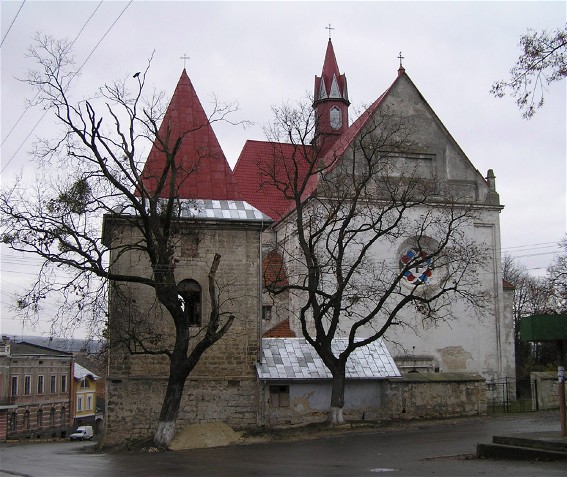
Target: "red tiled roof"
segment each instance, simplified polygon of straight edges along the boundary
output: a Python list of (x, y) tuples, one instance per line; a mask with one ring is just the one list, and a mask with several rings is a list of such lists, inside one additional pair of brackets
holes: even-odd
[[(275, 187), (273, 178), (268, 177), (265, 171), (273, 171), (280, 182), (294, 171), (293, 164), (298, 163), (299, 178), (304, 179), (308, 173), (308, 161), (304, 160), (294, 161), (294, 154), (299, 152), (297, 148), (291, 144), (248, 140), (245, 144), (234, 170), (234, 174), (238, 182), (245, 200), (272, 218), (278, 220), (293, 208), (294, 204), (291, 198), (286, 198), (283, 192)], [(323, 160), (328, 166), (327, 172), (332, 170), (345, 152), (382, 103), (393, 86), (405, 72), (401, 72), (389, 88), (350, 126), (325, 155)], [(302, 196), (303, 201), (316, 193), (319, 178), (319, 174), (312, 174), (308, 179), (308, 184)]]
[[(248, 140), (245, 144), (234, 169), (234, 175), (242, 193), (243, 199), (273, 219), (280, 219), (294, 204), (292, 196), (286, 197), (285, 191), (279, 189), (275, 183), (289, 183), (290, 178), (294, 177), (296, 173), (299, 181), (305, 178), (309, 169), (309, 161), (305, 159), (301, 148), (291, 144), (261, 141)], [(311, 151), (311, 147), (307, 145), (306, 152)]]
[(286, 286), (289, 284), (287, 275), (281, 254), (275, 250), (271, 250), (266, 256), (263, 261), (263, 274), (264, 286), (270, 286), (281, 287)]
[[(165, 138), (169, 130), (170, 140), (169, 148), (171, 149), (177, 140), (182, 137), (181, 144), (175, 158), (177, 173), (175, 180), (176, 197), (190, 199), (242, 200), (239, 188), (214, 132), (192, 84), (185, 70), (183, 71), (159, 129), (159, 138)], [(166, 156), (161, 145), (156, 141), (151, 149), (142, 174), (142, 181), (151, 194), (156, 192), (158, 182), (166, 169)], [(169, 197), (169, 188), (165, 186), (158, 196)]]
[(279, 323), (270, 329), (266, 331), (263, 335), (264, 338), (295, 338), (296, 336), (295, 332), (292, 331), (289, 324), (289, 320), (288, 319)]

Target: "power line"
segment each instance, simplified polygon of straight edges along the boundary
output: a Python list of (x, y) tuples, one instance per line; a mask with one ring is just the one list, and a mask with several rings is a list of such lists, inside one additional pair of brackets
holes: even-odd
[(23, 1), (15, 16), (5, 34), (0, 44), (0, 48), (1, 48), (4, 42), (10, 31), (16, 20), (19, 15), (19, 14), (27, 0), (23, 0)]
[[(11, 134), (15, 129), (26, 113), (32, 106), (39, 95), (39, 91), (29, 103), (8, 133), (2, 141), (0, 146), (4, 144)], [(80, 36), (83, 31), (100, 7), (105, 0), (101, 0), (89, 17), (85, 22), (71, 43), (71, 46), (73, 46)], [(24, 141), (24, 143), (28, 140), (29, 134)], [(17, 153), (22, 146), (15, 152)]]
[[(100, 44), (115, 25), (133, 1), (131, 0), (129, 2), (120, 13), (91, 51), (85, 60), (73, 75), (71, 80), (79, 73), (94, 53)], [(1, 170), (0, 174), (6, 169), (34, 131), (45, 116), (49, 110), (46, 110), (39, 120), (34, 126), (15, 152)], [(98, 5), (78, 34), (71, 44), (74, 44), (76, 40), (92, 17), (96, 12), (104, 0), (102, 0)], [(19, 123), (26, 110), (18, 120)], [(9, 134), (11, 133), (14, 128), (13, 127)]]

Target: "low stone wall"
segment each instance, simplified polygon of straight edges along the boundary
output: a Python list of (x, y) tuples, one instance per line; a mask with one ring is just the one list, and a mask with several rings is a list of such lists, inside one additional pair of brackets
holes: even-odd
[[(140, 440), (152, 438), (156, 428), (167, 382), (166, 378), (161, 379), (128, 378), (107, 380), (107, 412), (105, 418), (104, 445), (123, 444), (130, 440)], [(215, 380), (201, 379), (189, 379), (186, 384), (176, 428), (181, 429), (186, 425), (208, 422), (223, 422), (235, 428), (250, 428), (256, 426), (257, 384), (255, 380), (248, 379)]]
[[(269, 426), (302, 424), (325, 421), (330, 400), (330, 380), (306, 383), (289, 383), (290, 399), (289, 406), (270, 408), (269, 383), (262, 383), (260, 393), (256, 379), (189, 379), (186, 385), (177, 425), (178, 431), (191, 424), (222, 422), (234, 428), (254, 428), (259, 424)], [(456, 373), (409, 373), (398, 379), (375, 381), (352, 381), (346, 385), (344, 416), (347, 420), (411, 419), (479, 415), (486, 413), (486, 384), (484, 378), (478, 375)], [(107, 380), (107, 408), (104, 445), (123, 444), (129, 440), (149, 439), (153, 436), (158, 420), (166, 384), (166, 379), (129, 378), (120, 380)]]
[(487, 410), (486, 389), (486, 383), (484, 378), (478, 374), (456, 373), (405, 373), (401, 379), (390, 380), (388, 395), (386, 402), (389, 418), (411, 419), (479, 415), (485, 414)]
[[(487, 410), (485, 379), (481, 375), (460, 373), (406, 373), (402, 378), (377, 381), (347, 381), (345, 392), (345, 403), (343, 414), (346, 420), (412, 419), (480, 415), (485, 414)], [(269, 383), (262, 383), (261, 401), (264, 407), (261, 413), (261, 423), (269, 427), (320, 422), (326, 419), (330, 401), (331, 384), (328, 380), (308, 383), (289, 383), (289, 406), (272, 406), (269, 399)]]
[[(530, 380), (532, 384), (532, 404), (535, 410), (555, 409), (559, 408), (559, 393), (557, 373), (555, 372), (532, 372), (530, 375)], [(564, 384), (567, 395), (567, 381)]]

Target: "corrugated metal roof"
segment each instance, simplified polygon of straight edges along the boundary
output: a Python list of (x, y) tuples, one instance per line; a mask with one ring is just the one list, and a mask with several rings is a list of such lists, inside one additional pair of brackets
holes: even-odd
[[(259, 380), (299, 380), (332, 379), (332, 375), (315, 350), (304, 338), (263, 338), (261, 362), (256, 364)], [(356, 349), (349, 357), (346, 367), (346, 379), (383, 379), (401, 376), (399, 371), (392, 357), (381, 339), (368, 345)], [(348, 342), (346, 338), (333, 340), (333, 351), (336, 355), (345, 349)]]

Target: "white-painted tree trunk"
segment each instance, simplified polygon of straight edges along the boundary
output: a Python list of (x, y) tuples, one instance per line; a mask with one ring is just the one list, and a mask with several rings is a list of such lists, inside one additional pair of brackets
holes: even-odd
[(329, 411), (328, 424), (331, 426), (336, 426), (345, 424), (345, 422), (343, 416), (343, 411), (342, 407), (331, 407)]
[(175, 428), (175, 421), (171, 421), (167, 422), (159, 421), (157, 429), (154, 436), (154, 444), (158, 447), (169, 447), (174, 436)]

